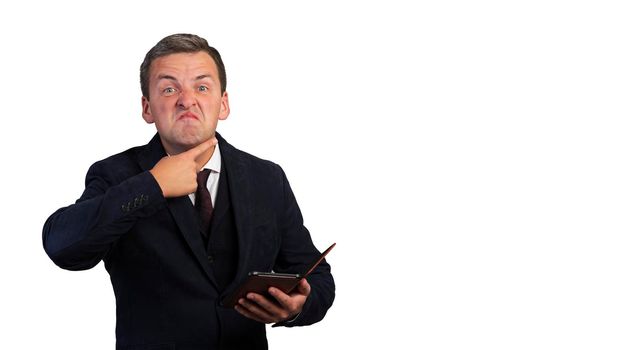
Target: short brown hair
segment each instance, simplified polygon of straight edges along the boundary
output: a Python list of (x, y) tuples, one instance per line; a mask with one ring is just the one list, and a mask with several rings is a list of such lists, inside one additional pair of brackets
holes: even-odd
[(148, 51), (140, 68), (140, 81), (142, 94), (145, 98), (149, 99), (149, 71), (151, 63), (156, 59), (163, 56), (179, 53), (194, 53), (202, 51), (208, 53), (215, 63), (217, 67), (221, 89), (221, 93), (224, 93), (226, 89), (226, 75), (225, 68), (220, 55), (216, 49), (210, 46), (205, 39), (193, 34), (173, 34), (162, 39), (153, 47)]

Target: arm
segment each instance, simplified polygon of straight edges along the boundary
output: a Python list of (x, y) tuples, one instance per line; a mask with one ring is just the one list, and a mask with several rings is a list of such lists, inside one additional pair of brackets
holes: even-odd
[(165, 200), (159, 186), (150, 172), (146, 171), (130, 177), (120, 182), (111, 173), (111, 163), (99, 162), (91, 166), (86, 177), (86, 187), (82, 195), (75, 204), (59, 209), (48, 218), (43, 229), (43, 243), (45, 251), (58, 266), (70, 270), (84, 270), (95, 266), (104, 257), (115, 242), (123, 235), (128, 232), (138, 219), (150, 216), (165, 206)]
[[(149, 171), (145, 171), (138, 174), (131, 173), (123, 175), (119, 168), (124, 168), (120, 161), (109, 160), (95, 163), (89, 170), (86, 179), (86, 188), (80, 199), (73, 205), (60, 209), (49, 217), (44, 226), (43, 233), (44, 248), (51, 259), (60, 267), (71, 270), (82, 270), (91, 268), (104, 258), (109, 250), (121, 236), (127, 233), (139, 219), (149, 217), (166, 206), (165, 198), (183, 196), (196, 190), (196, 174), (217, 141), (214, 137), (189, 150), (174, 156), (164, 157)], [(127, 164), (131, 168), (136, 165)]]
[[(282, 217), (279, 222), (282, 232), (282, 246), (276, 262), (275, 271), (280, 272), (294, 271), (297, 266), (297, 272), (301, 272), (321, 254), (313, 245), (309, 231), (304, 227), (302, 215), (285, 173), (282, 170), (284, 209)], [(335, 286), (330, 265), (324, 260), (307, 278), (309, 288), (301, 283), (298, 292), (310, 290), (298, 317), (288, 322), (283, 322), (277, 325), (288, 326), (300, 326), (313, 324), (321, 320), (331, 306), (335, 296)], [(276, 299), (282, 296), (280, 290)]]
[[(295, 290), (288, 295), (277, 289), (270, 287), (269, 292), (276, 301), (270, 300), (262, 295), (254, 293), (249, 293), (246, 299), (242, 299), (236, 309), (243, 315), (261, 322), (269, 323), (280, 322), (273, 326), (301, 326), (316, 323), (322, 319), (334, 300), (335, 288), (329, 265), (324, 261), (312, 272), (307, 281), (303, 279)], [(308, 231), (303, 225), (303, 219), (295, 198), (284, 173), (280, 169), (282, 185), (282, 203), (280, 212), (278, 216), (278, 224), (281, 235), (281, 248), (275, 263), (273, 271), (293, 273), (303, 272), (309, 264), (317, 258), (320, 254), (314, 246)]]

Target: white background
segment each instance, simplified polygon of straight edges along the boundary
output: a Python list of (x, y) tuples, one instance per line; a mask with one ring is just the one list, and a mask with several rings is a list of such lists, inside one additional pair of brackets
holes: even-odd
[(92, 162), (149, 140), (155, 129), (141, 120), (138, 69), (144, 55), (162, 36), (187, 31), (203, 36), (222, 53), (226, 65), (232, 114), (218, 129), (234, 146), (284, 166), (316, 245), (322, 250), (334, 241), (339, 244), (329, 257), (337, 284), (337, 300), (322, 323), (298, 329), (267, 329), (271, 349), (389, 348), (394, 349), (627, 349), (629, 345), (629, 168), (627, 161), (629, 146), (629, 12), (623, 1), (296, 1), (205, 1), (45, 2), (13, 1), (0, 4), (1, 147), (0, 293), (1, 349), (114, 349), (115, 299), (103, 264), (85, 272), (68, 272), (55, 267), (42, 250), (41, 231), (44, 221), (55, 209), (72, 203), (81, 195), (85, 173)]

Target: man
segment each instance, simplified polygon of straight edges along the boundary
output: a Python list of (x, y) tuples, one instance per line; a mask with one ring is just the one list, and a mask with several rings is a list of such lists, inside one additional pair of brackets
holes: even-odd
[(265, 323), (286, 326), (308, 325), (320, 321), (334, 300), (334, 284), (329, 265), (324, 262), (289, 295), (271, 287), (266, 295), (250, 293), (233, 308), (224, 307), (221, 301), (238, 287), (250, 271), (301, 272), (320, 255), (312, 242), (286, 177), (279, 166), (236, 149), (215, 132), (218, 121), (226, 119), (229, 114), (225, 69), (219, 53), (202, 38), (188, 34), (175, 34), (162, 39), (147, 54), (141, 66), (142, 112), (145, 122), (156, 124), (157, 134), (147, 145), (136, 147), (93, 164), (87, 173), (85, 190), (75, 204), (60, 209), (49, 217), (43, 228), (44, 249), (57, 266), (70, 270), (92, 269), (102, 259), (110, 275), (116, 298), (117, 312), (117, 349), (266, 349)]

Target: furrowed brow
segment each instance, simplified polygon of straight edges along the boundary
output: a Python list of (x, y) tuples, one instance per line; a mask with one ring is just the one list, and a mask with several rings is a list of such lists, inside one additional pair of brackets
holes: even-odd
[(211, 79), (212, 77), (212, 75), (208, 74), (202, 74), (204, 75), (200, 75), (195, 78), (195, 80), (201, 80), (207, 78)]
[(174, 82), (177, 82), (177, 79), (175, 77), (168, 75), (160, 75), (156, 78), (158, 78), (158, 80), (167, 79), (165, 80), (170, 80)]

